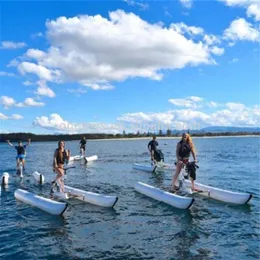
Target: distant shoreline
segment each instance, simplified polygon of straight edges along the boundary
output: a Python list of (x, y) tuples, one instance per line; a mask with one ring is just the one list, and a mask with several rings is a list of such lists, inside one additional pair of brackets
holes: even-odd
[[(69, 135), (65, 134), (61, 135), (38, 135), (30, 133), (11, 133), (9, 134), (0, 134), (0, 142), (6, 142), (6, 140), (10, 140), (10, 142), (17, 142), (18, 140), (25, 141), (29, 139), (33, 142), (52, 142), (50, 141), (56, 142), (60, 140), (67, 141), (78, 141), (85, 137), (89, 141), (106, 141), (111, 140), (118, 141), (123, 140), (121, 141), (138, 140), (148, 140), (152, 139), (153, 135), (145, 136), (137, 136), (133, 134), (128, 134), (124, 136), (120, 134), (113, 135), (111, 134), (81, 134)], [(235, 137), (239, 138), (244, 137), (260, 137), (260, 132), (248, 133), (236, 133), (227, 132), (223, 133), (206, 133), (201, 134), (195, 133), (190, 135), (195, 139), (200, 138), (226, 138)], [(160, 140), (181, 139), (181, 133), (170, 136), (166, 136), (156, 135), (157, 139)]]

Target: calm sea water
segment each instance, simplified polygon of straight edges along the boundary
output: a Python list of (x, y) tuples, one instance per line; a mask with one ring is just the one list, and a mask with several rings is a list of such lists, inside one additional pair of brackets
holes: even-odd
[[(260, 141), (259, 137), (229, 137), (227, 138), (194, 138), (200, 166), (197, 178), (199, 182), (230, 190), (249, 192), (253, 194), (253, 198), (248, 205), (238, 206), (220, 202), (196, 195), (194, 205), (188, 210), (180, 210), (146, 197), (136, 192), (133, 188), (136, 182), (141, 181), (160, 188), (169, 188), (172, 176), (172, 171), (166, 171), (160, 174), (153, 174), (140, 171), (132, 170), (132, 163), (149, 163), (149, 155), (147, 151), (147, 144), (149, 140), (103, 141), (88, 141), (87, 155), (98, 154), (99, 160), (87, 166), (76, 164), (76, 168), (69, 171), (65, 181), (68, 185), (86, 190), (109, 195), (117, 195), (119, 200), (114, 209), (103, 208), (75, 200), (69, 201), (70, 205), (63, 217), (54, 216), (18, 201), (14, 197), (14, 192), (18, 187), (49, 197), (50, 184), (46, 184), (41, 187), (36, 184), (31, 173), (36, 170), (42, 173), (50, 180), (55, 176), (52, 172), (52, 157), (58, 142), (34, 143), (27, 149), (27, 175), (21, 182), (15, 173), (15, 150), (6, 144), (0, 143), (1, 158), (0, 165), (1, 174), (6, 171), (11, 175), (9, 187), (2, 191), (0, 199), (0, 259), (141, 259), (259, 259), (260, 253), (259, 240), (260, 204), (259, 200), (260, 194), (259, 161)], [(178, 139), (159, 139), (159, 144), (165, 155), (165, 161), (173, 164), (175, 157), (175, 149)], [(71, 149), (73, 155), (78, 154), (78, 142), (66, 142), (66, 148)]]

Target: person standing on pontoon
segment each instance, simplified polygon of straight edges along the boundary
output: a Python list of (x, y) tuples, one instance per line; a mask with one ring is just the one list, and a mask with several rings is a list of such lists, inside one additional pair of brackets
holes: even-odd
[(158, 143), (156, 139), (156, 136), (153, 136), (153, 140), (151, 140), (148, 144), (148, 150), (150, 151), (151, 159), (151, 165), (154, 165), (156, 162), (154, 155), (158, 145)]
[(86, 145), (87, 141), (86, 142), (86, 137), (83, 137), (79, 144), (80, 144), (80, 155), (85, 156)]
[(16, 161), (17, 163), (16, 165), (17, 169), (18, 172), (19, 168), (19, 163), (22, 162), (23, 170), (25, 170), (25, 166), (26, 150), (27, 146), (29, 146), (31, 142), (31, 139), (28, 139), (28, 143), (25, 145), (22, 144), (22, 141), (18, 141), (18, 145), (16, 146), (13, 145), (9, 140), (6, 140), (6, 141), (9, 145), (13, 147), (14, 146), (14, 147), (17, 151)]
[[(189, 163), (189, 158), (191, 153), (192, 155), (195, 163), (197, 162), (195, 150), (195, 147), (192, 141), (192, 139), (190, 135), (186, 133), (183, 133), (181, 141), (177, 143), (176, 150), (176, 157), (177, 161), (176, 166), (176, 171), (173, 177), (172, 186), (173, 191), (177, 191), (179, 188), (176, 184), (177, 179), (183, 166), (184, 165), (188, 165)], [(194, 191), (199, 191), (195, 188), (194, 181), (196, 177), (195, 172), (192, 176), (192, 174), (190, 175), (191, 183), (191, 190)]]
[(64, 183), (63, 176), (64, 178), (64, 164), (68, 162), (70, 157), (70, 150), (65, 150), (65, 142), (63, 141), (59, 141), (58, 143), (58, 147), (55, 151), (53, 161), (53, 171), (57, 173), (57, 175), (55, 179), (52, 183), (52, 185), (58, 184), (60, 188), (60, 192), (65, 192)]

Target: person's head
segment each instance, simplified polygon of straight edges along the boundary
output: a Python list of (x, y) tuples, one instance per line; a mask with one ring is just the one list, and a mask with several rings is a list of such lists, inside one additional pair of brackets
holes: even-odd
[(192, 144), (192, 140), (191, 136), (187, 133), (183, 133), (182, 136), (182, 140), (185, 142), (190, 144), (191, 146)]
[(59, 141), (58, 144), (58, 148), (60, 149), (65, 147), (65, 142), (63, 141)]
[(153, 140), (156, 140), (156, 136), (153, 136)]
[(84, 135), (83, 139), (86, 140), (86, 137)]
[(18, 142), (18, 146), (22, 146), (22, 141), (19, 140)]

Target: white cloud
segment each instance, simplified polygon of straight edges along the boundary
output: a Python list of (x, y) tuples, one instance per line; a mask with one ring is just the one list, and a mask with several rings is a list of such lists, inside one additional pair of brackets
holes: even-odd
[(16, 102), (13, 98), (6, 96), (1, 96), (0, 98), (0, 102), (4, 107), (4, 109), (8, 109), (10, 107), (15, 105), (16, 103)]
[(208, 103), (207, 101), (206, 106), (213, 108), (215, 108), (221, 105), (216, 102), (212, 101), (209, 102)]
[(193, 0), (179, 0), (183, 6), (187, 8), (191, 8), (192, 6), (192, 4)]
[(28, 86), (34, 85), (34, 83), (30, 81), (27, 80), (23, 82), (23, 85)]
[(0, 120), (7, 120), (9, 118), (7, 116), (1, 113), (0, 114)]
[(84, 88), (80, 88), (76, 89), (70, 89), (66, 90), (70, 93), (81, 94), (87, 93), (87, 90)]
[(236, 6), (240, 7), (247, 8), (247, 16), (250, 17), (254, 17), (255, 21), (259, 21), (260, 19), (260, 1), (256, 0), (219, 0), (226, 3), (226, 5), (231, 6), (231, 7)]
[(170, 124), (173, 118), (173, 115), (169, 113), (154, 113), (146, 114), (142, 112), (137, 112), (139, 113), (131, 113), (125, 114), (117, 118), (117, 120), (127, 122), (138, 124), (143, 123), (152, 123), (154, 122), (166, 124)]
[(171, 26), (174, 30), (180, 34), (183, 34), (188, 33), (190, 35), (202, 35), (204, 33), (204, 29), (200, 27), (190, 26), (185, 25), (187, 24), (181, 23), (175, 23), (177, 24), (172, 24)]
[(42, 102), (38, 102), (36, 101), (32, 98), (27, 98), (23, 101), (25, 102), (19, 103), (15, 106), (20, 107), (38, 107), (46, 105)]
[(238, 58), (234, 58), (229, 62), (232, 63), (236, 63), (240, 60)]
[(0, 71), (0, 76), (5, 76), (12, 77), (16, 75), (13, 73), (2, 71)]
[(1, 113), (0, 114), (0, 120), (9, 120), (7, 119), (11, 120), (9, 119), (18, 120), (19, 120), (23, 118), (21, 115), (15, 114), (14, 114), (10, 117), (7, 116)]
[(43, 81), (39, 80), (38, 82), (37, 80), (37, 83), (39, 86), (36, 91), (35, 94), (42, 96), (47, 96), (51, 98), (55, 97), (55, 94), (53, 90), (48, 87), (45, 81)]
[(110, 90), (114, 89), (114, 86), (113, 86), (109, 84), (102, 84), (104, 85), (98, 84), (91, 84), (85, 83), (83, 82), (85, 81), (81, 82), (81, 84), (92, 89), (93, 90)]
[(224, 54), (224, 49), (222, 48), (220, 48), (216, 46), (215, 45), (212, 49), (211, 47), (211, 52), (216, 55), (220, 56)]
[[(204, 30), (198, 27), (188, 26), (183, 23), (179, 24), (172, 24), (167, 27), (159, 23), (155, 24), (151, 24), (132, 13), (126, 13), (120, 10), (109, 13), (109, 19), (105, 18), (99, 15), (91, 16), (83, 15), (70, 18), (60, 17), (55, 20), (51, 20), (46, 22), (47, 30), (46, 34), (49, 41), (50, 48), (45, 51), (33, 49), (29, 49), (23, 59), (32, 59), (32, 61), (23, 61), (19, 63), (18, 69), (24, 76), (28, 73), (33, 73), (42, 80), (58, 83), (61, 82), (76, 82), (82, 85), (87, 85), (95, 90), (101, 89), (102, 90), (113, 89), (111, 82), (118, 81), (123, 81), (130, 78), (139, 77), (148, 78), (154, 80), (161, 80), (163, 76), (163, 70), (169, 70), (180, 69), (189, 66), (197, 66), (201, 64), (215, 64), (211, 51), (208, 47), (208, 44), (198, 39), (196, 41), (192, 38), (204, 38)], [(212, 35), (212, 43), (217, 41)]]
[(80, 124), (70, 123), (62, 118), (59, 114), (54, 113), (52, 114), (51, 114), (49, 118), (45, 116), (37, 117), (36, 118), (33, 123), (35, 126), (39, 126), (50, 130), (72, 131), (76, 131), (80, 129), (82, 129), (83, 126)]
[(76, 133), (109, 133), (114, 134), (122, 132), (123, 129), (118, 125), (113, 124), (109, 124), (97, 122), (77, 123), (72, 123), (63, 119), (59, 114), (54, 113), (47, 117), (46, 116), (38, 117), (34, 120), (33, 125), (41, 127), (46, 129), (53, 130), (61, 132)]
[(40, 50), (36, 49), (28, 49), (25, 55), (30, 58), (37, 60), (40, 60), (44, 58), (46, 54), (46, 53)]
[(7, 109), (11, 107), (22, 107), (39, 106), (44, 106), (44, 103), (35, 101), (34, 100), (33, 98), (26, 98), (24, 101), (24, 102), (17, 103), (13, 98), (6, 96), (1, 96), (0, 99), (0, 104), (2, 104), (3, 105), (5, 109)]
[(221, 39), (218, 37), (214, 35), (205, 35), (203, 39), (206, 43), (208, 45), (219, 44), (221, 43)]
[(35, 93), (35, 94), (43, 96), (47, 96), (52, 98), (55, 97), (55, 93), (48, 87), (40, 87), (42, 86), (38, 87)]
[(248, 17), (255, 17), (253, 18), (257, 21), (260, 21), (260, 3), (256, 4), (253, 4), (248, 7), (247, 12)]
[(139, 1), (129, 0), (122, 0), (125, 2), (130, 6), (136, 6), (140, 8), (142, 10), (147, 10), (149, 7), (149, 5), (145, 3), (137, 2)]
[[(231, 105), (226, 106), (231, 109), (226, 109), (218, 110), (214, 112), (204, 112), (192, 109), (185, 109), (173, 110), (158, 114), (159, 113), (145, 113), (141, 112), (128, 114), (125, 114), (117, 118), (117, 120), (125, 124), (125, 128), (129, 128), (142, 131), (157, 131), (161, 129), (165, 130), (169, 128), (178, 130), (185, 129), (200, 129), (209, 126), (221, 126), (260, 127), (260, 107), (258, 106), (251, 108), (235, 105)], [(215, 105), (215, 108), (219, 106), (214, 101)]]
[(18, 69), (21, 74), (24, 75), (28, 73), (32, 73), (37, 75), (40, 79), (50, 81), (54, 81), (55, 79), (55, 71), (50, 70), (42, 65), (37, 64), (29, 62), (23, 62), (18, 65)]
[(190, 97), (175, 99), (169, 99), (168, 101), (172, 104), (176, 106), (179, 106), (189, 108), (196, 108), (200, 106), (200, 104), (197, 104), (203, 101), (203, 99), (199, 97), (192, 96)]
[(11, 118), (15, 120), (20, 120), (24, 118), (20, 115), (18, 114), (13, 114)]
[(251, 23), (247, 22), (244, 18), (239, 18), (239, 19), (232, 21), (232, 22), (229, 27), (224, 32), (224, 37), (225, 39), (235, 41), (240, 40), (244, 40), (256, 42), (260, 40), (260, 34), (259, 30), (253, 27)]
[(226, 103), (226, 107), (230, 110), (233, 111), (233, 110), (237, 111), (241, 111), (245, 110), (246, 106), (245, 108), (245, 105), (239, 103), (235, 103), (229, 102), (230, 103)]
[(39, 33), (35, 33), (31, 35), (32, 38), (43, 37), (44, 36), (42, 32), (37, 32)]
[(2, 41), (0, 45), (0, 49), (16, 49), (25, 47), (27, 45), (23, 42), (19, 42), (7, 41)]

